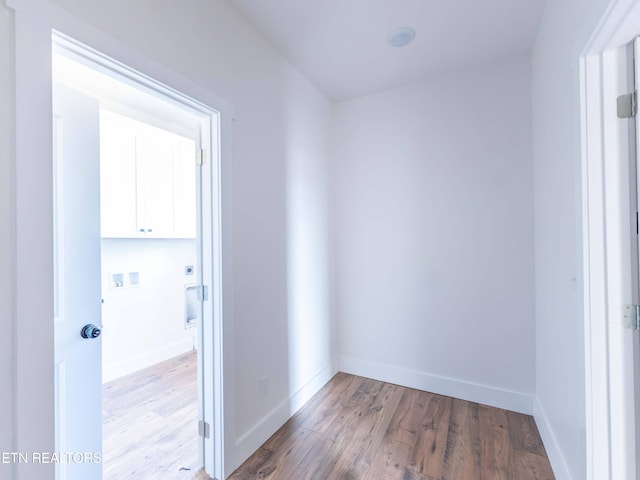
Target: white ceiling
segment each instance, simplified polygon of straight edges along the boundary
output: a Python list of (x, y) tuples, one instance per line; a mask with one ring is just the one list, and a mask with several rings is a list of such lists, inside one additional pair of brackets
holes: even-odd
[[(545, 0), (227, 0), (231, 5), (269, 40), (325, 94), (334, 102), (374, 93), (468, 66), (497, 61), (530, 51), (536, 34)], [(417, 32), (414, 42), (403, 48), (392, 48), (386, 42), (388, 33), (395, 27), (412, 26)]]

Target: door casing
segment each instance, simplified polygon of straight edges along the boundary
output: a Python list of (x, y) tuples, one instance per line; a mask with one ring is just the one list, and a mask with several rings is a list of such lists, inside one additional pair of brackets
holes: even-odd
[[(136, 71), (118, 63), (86, 46), (70, 38), (54, 32), (52, 41), (54, 50), (97, 70), (116, 78), (142, 91), (150, 92), (160, 97), (165, 101), (172, 103), (201, 117), (199, 143), (207, 152), (215, 152), (208, 157), (215, 158), (219, 139), (219, 112), (199, 103), (176, 91), (171, 90), (152, 79), (146, 78)], [(212, 224), (218, 216), (211, 209), (213, 195), (213, 182), (204, 180), (211, 177), (210, 171), (212, 162), (201, 165), (197, 174), (198, 188), (197, 215), (199, 228), (197, 256), (199, 282), (209, 289), (214, 285), (213, 276), (216, 269), (216, 261), (213, 257), (214, 250), (212, 233)], [(202, 305), (202, 317), (205, 321), (200, 322), (198, 340), (198, 383), (200, 391), (199, 400), (199, 419), (215, 427), (215, 408), (214, 389), (212, 379), (215, 375), (212, 368), (213, 324), (205, 319), (219, 319), (212, 307), (213, 302), (208, 299)], [(199, 451), (200, 462), (208, 472), (215, 472), (215, 451), (213, 436), (203, 438)]]
[(640, 473), (636, 452), (639, 446), (640, 421), (636, 409), (640, 371), (638, 364), (640, 345), (638, 333), (622, 327), (622, 305), (638, 303), (636, 243), (631, 207), (635, 187), (628, 181), (634, 170), (629, 125), (630, 120), (616, 118), (616, 96), (632, 91), (628, 83), (628, 43), (640, 34), (640, 4), (632, 0), (617, 0), (612, 3), (585, 46), (580, 58), (582, 157), (582, 184), (585, 360), (586, 454), (588, 480), (611, 479), (636, 479)]

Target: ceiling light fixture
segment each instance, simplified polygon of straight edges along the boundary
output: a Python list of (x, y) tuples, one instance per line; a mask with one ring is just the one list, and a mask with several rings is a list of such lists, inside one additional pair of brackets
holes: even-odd
[(394, 29), (388, 36), (387, 39), (388, 44), (393, 47), (403, 47), (407, 45), (413, 41), (415, 37), (416, 33), (414, 29), (409, 27), (402, 27)]

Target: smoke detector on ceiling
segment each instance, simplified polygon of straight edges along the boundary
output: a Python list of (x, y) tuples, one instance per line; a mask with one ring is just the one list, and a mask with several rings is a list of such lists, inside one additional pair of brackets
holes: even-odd
[(388, 36), (387, 39), (388, 44), (393, 47), (403, 47), (407, 45), (413, 41), (415, 37), (416, 33), (414, 29), (409, 27), (402, 27), (394, 29)]

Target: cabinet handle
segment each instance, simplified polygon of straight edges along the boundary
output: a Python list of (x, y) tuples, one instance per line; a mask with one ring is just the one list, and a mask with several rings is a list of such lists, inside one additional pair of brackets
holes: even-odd
[(146, 229), (142, 228), (138, 230), (140, 231), (139, 232), (143, 233), (146, 231), (144, 230)]
[(153, 230), (151, 229), (147, 229), (147, 232), (151, 233)]

